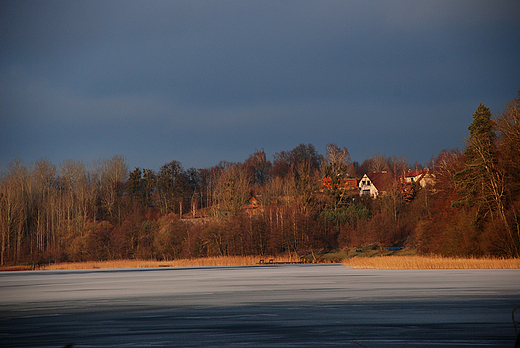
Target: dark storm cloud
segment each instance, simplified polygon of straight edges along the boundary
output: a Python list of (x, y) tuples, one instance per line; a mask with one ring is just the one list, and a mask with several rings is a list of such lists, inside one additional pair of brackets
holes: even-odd
[(16, 156), (28, 161), (46, 156), (57, 164), (66, 158), (94, 160), (120, 153), (128, 158), (131, 166), (156, 168), (174, 158), (187, 166), (211, 166), (222, 160), (241, 161), (256, 149), (264, 148), (269, 154), (290, 149), (301, 143), (313, 143), (321, 153), (327, 143), (334, 142), (349, 149), (354, 159), (360, 161), (374, 153), (401, 156), (423, 163), (444, 148), (461, 147), (472, 114), (480, 101), (497, 113), (520, 87), (520, 6), (514, 1), (263, 1), (255, 2), (233, 1), (74, 1), (6, 1), (1, 4), (0, 53), (0, 165), (4, 166)]

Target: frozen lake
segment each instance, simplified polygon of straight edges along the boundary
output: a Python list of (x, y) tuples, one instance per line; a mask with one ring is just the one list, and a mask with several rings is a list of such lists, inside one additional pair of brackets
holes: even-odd
[(398, 271), (350, 269), (341, 265), (273, 265), (238, 267), (192, 268), (166, 268), (119, 270), (44, 271), (0, 273), (0, 347), (62, 347), (71, 342), (76, 347), (508, 347), (514, 346), (515, 332), (511, 318), (511, 310), (520, 303), (520, 270), (402, 270)]

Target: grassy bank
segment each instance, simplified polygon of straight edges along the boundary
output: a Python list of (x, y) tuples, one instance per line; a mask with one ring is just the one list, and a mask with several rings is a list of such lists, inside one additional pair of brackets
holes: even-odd
[[(303, 260), (308, 263), (327, 263), (336, 262), (352, 268), (367, 269), (520, 269), (520, 259), (462, 258), (450, 258), (438, 256), (425, 256), (413, 255), (413, 251), (383, 252), (372, 251), (368, 252), (352, 250), (344, 250), (323, 254), (306, 255)], [(143, 260), (123, 260), (101, 261), (73, 262), (52, 264), (5, 266), (0, 267), (0, 271), (51, 270), (96, 269), (107, 269), (167, 267), (201, 267), (224, 266), (255, 265), (262, 263), (268, 264), (273, 263), (282, 263), (302, 260), (288, 257), (248, 256), (231, 256), (229, 257), (214, 257), (165, 261)]]
[(287, 257), (251, 256), (230, 256), (228, 257), (212, 257), (192, 259), (186, 259), (166, 261), (142, 260), (121, 260), (99, 261), (73, 262), (50, 264), (42, 264), (35, 267), (30, 265), (10, 266), (1, 267), (0, 271), (16, 271), (36, 269), (39, 270), (62, 270), (85, 269), (105, 269), (128, 268), (141, 268), (164, 267), (200, 267), (223, 266), (252, 265), (259, 264), (262, 259), (264, 263), (275, 262), (286, 262), (293, 261)]
[(520, 269), (520, 259), (489, 259), (485, 258), (481, 259), (477, 258), (449, 258), (437, 256), (395, 256), (373, 257), (356, 257), (343, 260), (343, 264), (353, 268), (376, 269)]
[[(352, 268), (379, 269), (520, 269), (520, 259), (477, 258), (452, 258), (433, 255), (426, 256), (418, 255), (416, 251), (412, 249), (389, 250), (381, 249), (373, 245), (369, 245), (362, 247), (345, 249), (320, 255), (315, 255), (317, 260), (332, 260), (339, 261), (345, 265)], [(310, 259), (308, 255), (306, 259)]]

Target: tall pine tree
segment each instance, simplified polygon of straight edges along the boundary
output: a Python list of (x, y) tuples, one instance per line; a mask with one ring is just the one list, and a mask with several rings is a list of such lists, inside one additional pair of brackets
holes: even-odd
[(498, 165), (497, 146), (497, 139), (494, 129), (494, 122), (490, 110), (480, 103), (473, 116), (473, 121), (468, 128), (470, 132), (470, 137), (465, 152), (466, 159), (465, 168), (461, 171), (455, 174), (455, 179), (460, 189), (460, 193), (462, 200), (453, 204), (456, 205), (462, 205), (470, 208), (474, 208), (476, 213), (474, 223), (475, 227), (480, 231), (483, 227), (483, 223), (490, 219), (498, 219), (502, 221), (506, 229), (510, 229), (505, 214), (505, 187), (504, 176)]

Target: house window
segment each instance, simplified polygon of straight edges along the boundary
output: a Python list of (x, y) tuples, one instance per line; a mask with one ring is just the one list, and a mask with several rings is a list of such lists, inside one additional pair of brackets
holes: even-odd
[(370, 182), (368, 179), (366, 182), (366, 185), (370, 186)]
[(370, 195), (370, 190), (368, 189), (366, 189), (362, 191), (362, 194), (365, 195)]

